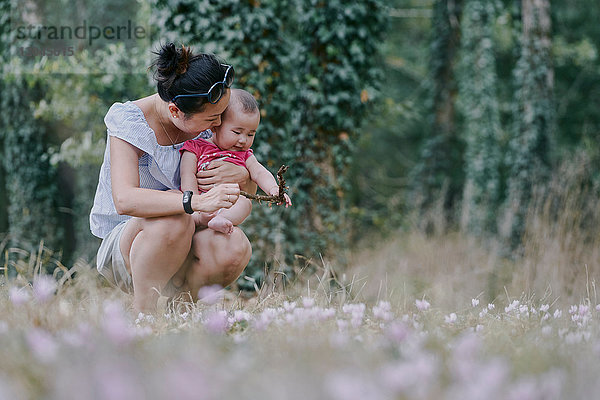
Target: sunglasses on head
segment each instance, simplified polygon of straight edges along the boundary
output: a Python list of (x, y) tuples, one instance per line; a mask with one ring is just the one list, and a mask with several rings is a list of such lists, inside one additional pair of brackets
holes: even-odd
[(221, 64), (223, 67), (227, 67), (224, 77), (223, 81), (217, 82), (211, 86), (207, 93), (203, 93), (183, 94), (175, 96), (171, 101), (174, 103), (179, 98), (202, 97), (207, 97), (209, 103), (215, 104), (221, 99), (225, 92), (226, 88), (230, 88), (233, 82), (235, 73), (234, 69), (231, 65)]

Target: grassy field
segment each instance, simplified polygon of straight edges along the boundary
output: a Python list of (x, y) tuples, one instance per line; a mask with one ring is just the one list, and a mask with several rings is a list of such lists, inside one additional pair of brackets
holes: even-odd
[(198, 304), (175, 303), (157, 316), (134, 315), (130, 310), (131, 297), (107, 288), (87, 264), (73, 266), (77, 278), (58, 281), (34, 275), (38, 256), (21, 265), (21, 277), (1, 282), (0, 295), (0, 399), (347, 399), (593, 399), (600, 390), (600, 307), (596, 297), (594, 277), (599, 270), (597, 254), (593, 248), (577, 253), (590, 258), (576, 264), (554, 247), (546, 235), (542, 244), (530, 242), (536, 250), (514, 265), (494, 257), (494, 253), (459, 235), (430, 238), (407, 233), (353, 255), (352, 267), (341, 273), (324, 260), (307, 261), (307, 268), (292, 282), (284, 284), (275, 272), (252, 298), (209, 287)]

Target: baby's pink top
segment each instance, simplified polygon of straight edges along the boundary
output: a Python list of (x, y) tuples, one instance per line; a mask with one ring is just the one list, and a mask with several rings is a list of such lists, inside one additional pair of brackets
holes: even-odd
[(211, 161), (222, 159), (232, 163), (236, 165), (246, 167), (246, 161), (253, 153), (252, 149), (244, 151), (230, 151), (222, 150), (213, 143), (201, 138), (198, 138), (186, 141), (180, 151), (181, 155), (185, 151), (189, 151), (196, 155), (197, 159), (197, 170), (204, 170)]

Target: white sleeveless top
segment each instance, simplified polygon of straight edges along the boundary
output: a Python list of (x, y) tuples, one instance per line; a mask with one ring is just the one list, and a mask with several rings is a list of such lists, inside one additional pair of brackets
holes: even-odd
[[(100, 238), (105, 238), (112, 229), (121, 222), (128, 220), (131, 216), (118, 214), (113, 201), (111, 184), (110, 167), (110, 136), (118, 137), (145, 152), (139, 160), (139, 169), (140, 187), (158, 190), (178, 189), (180, 185), (180, 174), (179, 170), (180, 158), (179, 150), (184, 144), (162, 146), (157, 143), (155, 133), (149, 126), (141, 109), (133, 103), (129, 101), (125, 103), (116, 103), (112, 105), (104, 119), (107, 129), (107, 136), (105, 153), (99, 176), (99, 180), (92, 209), (90, 213), (90, 227), (92, 234)], [(200, 133), (197, 137), (208, 138), (212, 136), (212, 132), (208, 130)]]

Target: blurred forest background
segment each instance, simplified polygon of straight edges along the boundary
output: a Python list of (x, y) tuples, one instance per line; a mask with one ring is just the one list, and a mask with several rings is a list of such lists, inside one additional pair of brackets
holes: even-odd
[[(294, 204), (291, 209), (257, 206), (243, 228), (253, 244), (254, 254), (241, 287), (261, 280), (266, 267), (288, 273), (321, 256), (343, 269), (349, 250), (405, 232), (417, 231), (435, 237), (458, 233), (475, 239), (508, 261), (525, 255), (534, 238), (555, 238), (577, 256), (598, 244), (600, 177), (600, 10), (596, 0), (553, 2), (546, 0), (395, 0), (333, 1), (303, 0), (157, 0), (127, 4), (114, 0), (92, 1), (13, 2), (1, 0), (2, 60), (0, 131), (0, 238), (3, 264), (14, 266), (24, 251), (38, 251), (43, 240), (41, 256), (68, 266), (78, 261), (92, 264), (99, 241), (89, 233), (88, 219), (107, 137), (103, 117), (111, 104), (150, 95), (155, 90), (147, 67), (156, 44), (173, 41), (193, 46), (197, 52), (213, 52), (236, 67), (236, 86), (249, 90), (258, 98), (263, 116), (254, 151), (273, 173), (282, 163), (291, 166), (287, 178)], [(18, 24), (77, 26), (84, 20), (99, 26), (134, 21), (149, 33), (133, 41), (98, 40), (95, 46), (83, 39), (71, 43), (18, 37)], [(74, 47), (74, 55), (24, 56), (20, 48)]]

